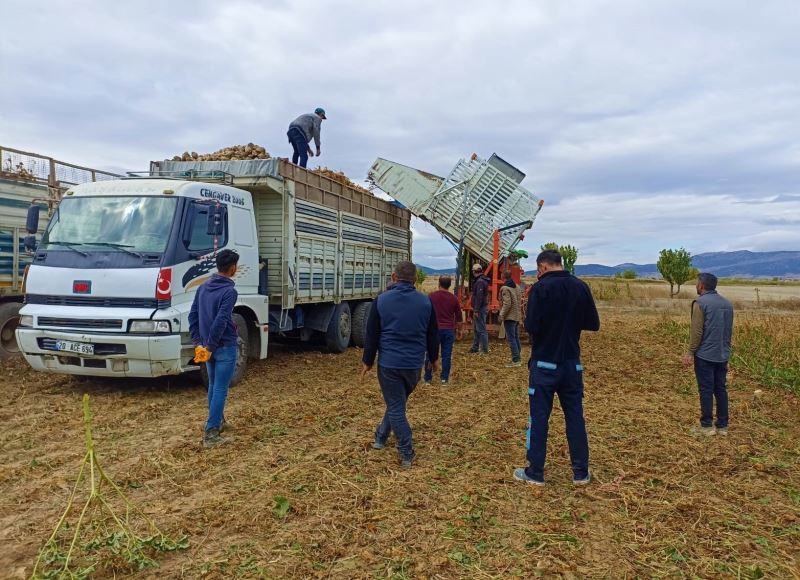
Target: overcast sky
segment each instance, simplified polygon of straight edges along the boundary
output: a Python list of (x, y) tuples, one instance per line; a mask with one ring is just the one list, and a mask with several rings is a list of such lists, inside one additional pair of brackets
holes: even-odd
[[(145, 170), (149, 161), (188, 151), (209, 152), (228, 145), (256, 142), (278, 157), (291, 154), (285, 135), (289, 120), (320, 105), (329, 112), (322, 133), (323, 156), (310, 162), (338, 169), (360, 181), (378, 155), (445, 176), (460, 157), (497, 153), (528, 174), (523, 184), (546, 202), (523, 246), (532, 253), (546, 240), (577, 245), (581, 263), (654, 262), (660, 248), (684, 246), (693, 253), (727, 250), (800, 250), (800, 1), (563, 0), (506, 2), (189, 1), (1, 1), (0, 13), (0, 144), (111, 170)], [(422, 222), (415, 224), (415, 261), (433, 267), (453, 265), (453, 249)]]

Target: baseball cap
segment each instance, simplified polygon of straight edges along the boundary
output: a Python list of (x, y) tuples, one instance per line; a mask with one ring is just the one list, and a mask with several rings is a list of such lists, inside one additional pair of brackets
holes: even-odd
[(317, 107), (314, 112), (319, 115), (324, 119), (327, 119), (326, 114), (324, 109), (320, 107)]
[(482, 271), (483, 269), (481, 265), (479, 263), (475, 263), (474, 265), (473, 263), (472, 270), (473, 272)]

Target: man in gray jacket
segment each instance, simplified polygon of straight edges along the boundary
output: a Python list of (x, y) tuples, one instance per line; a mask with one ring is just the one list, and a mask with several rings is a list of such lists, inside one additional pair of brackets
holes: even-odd
[(316, 154), (319, 158), (321, 154), (321, 145), (320, 141), (321, 125), (322, 120), (326, 119), (326, 114), (324, 109), (317, 107), (313, 114), (303, 114), (290, 123), (287, 135), (289, 142), (292, 144), (293, 150), (292, 162), (305, 168), (307, 165), (308, 157), (313, 155), (312, 151), (308, 144), (313, 139), (316, 146)]
[[(698, 297), (691, 305), (691, 333), (689, 351), (683, 358), (684, 365), (688, 366), (693, 362), (699, 390), (701, 412), (699, 433), (708, 436), (728, 434), (728, 396), (726, 386), (726, 377), (731, 348), (734, 312), (732, 304), (716, 292), (717, 277), (709, 273), (700, 273), (696, 286)], [(717, 407), (716, 424), (712, 423), (714, 399)]]

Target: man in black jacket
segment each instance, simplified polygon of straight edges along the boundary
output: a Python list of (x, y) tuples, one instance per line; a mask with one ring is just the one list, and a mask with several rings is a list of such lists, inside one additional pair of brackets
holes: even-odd
[(489, 292), (489, 278), (484, 275), (482, 267), (479, 263), (474, 263), (472, 269), (474, 280), (472, 290), (471, 303), (473, 310), (473, 342), (470, 352), (483, 354), (488, 353), (489, 346), (487, 324)]
[(579, 486), (590, 482), (588, 441), (583, 413), (583, 367), (580, 360), (580, 336), (582, 330), (598, 331), (600, 327), (599, 318), (589, 286), (563, 269), (561, 256), (556, 250), (545, 250), (537, 258), (537, 272), (539, 280), (532, 288), (528, 304), (525, 326), (533, 341), (532, 357), (529, 361), (530, 376), (528, 389), (530, 409), (529, 426), (527, 434), (528, 468), (519, 468), (514, 471), (514, 478), (535, 485), (544, 486), (544, 469), (549, 419), (552, 409), (554, 394), (558, 395), (565, 419), (567, 436), (573, 472), (573, 483)]
[(376, 429), (372, 446), (375, 450), (384, 448), (391, 432), (395, 434), (401, 465), (405, 468), (411, 467), (415, 455), (412, 439), (412, 431), (406, 416), (407, 401), (419, 381), (422, 368), (426, 355), (434, 373), (437, 369), (439, 348), (437, 319), (430, 299), (415, 289), (416, 267), (411, 261), (401, 261), (396, 265), (392, 274), (393, 285), (375, 299), (369, 315), (362, 364), (362, 376), (370, 371), (378, 356), (378, 378), (386, 408), (383, 418)]

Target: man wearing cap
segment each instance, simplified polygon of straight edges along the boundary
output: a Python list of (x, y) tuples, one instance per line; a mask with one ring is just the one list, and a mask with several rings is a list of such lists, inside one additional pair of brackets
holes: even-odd
[(473, 283), (471, 303), (473, 310), (473, 342), (470, 352), (484, 354), (488, 353), (489, 346), (488, 337), (488, 333), (486, 327), (488, 312), (488, 308), (489, 278), (484, 275), (482, 266), (476, 262), (472, 267), (474, 279)]
[(308, 144), (313, 139), (316, 146), (316, 155), (320, 157), (321, 153), (320, 135), (321, 133), (321, 124), (322, 120), (326, 119), (326, 114), (324, 109), (317, 107), (313, 114), (303, 114), (290, 123), (287, 135), (289, 141), (293, 148), (292, 162), (305, 168), (307, 165), (308, 157), (313, 155), (312, 151)]

